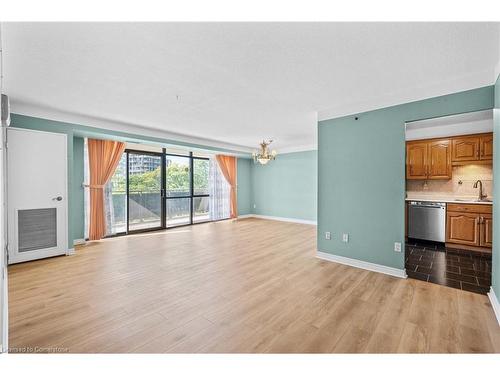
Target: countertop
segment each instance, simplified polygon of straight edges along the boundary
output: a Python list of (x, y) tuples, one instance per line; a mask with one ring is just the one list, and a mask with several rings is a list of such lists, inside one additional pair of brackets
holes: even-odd
[(480, 202), (476, 201), (477, 198), (464, 197), (436, 196), (428, 196), (422, 195), (424, 196), (411, 196), (404, 199), (407, 201), (415, 201), (438, 202), (448, 203), (465, 204), (475, 204), (488, 205), (492, 205), (493, 202)]

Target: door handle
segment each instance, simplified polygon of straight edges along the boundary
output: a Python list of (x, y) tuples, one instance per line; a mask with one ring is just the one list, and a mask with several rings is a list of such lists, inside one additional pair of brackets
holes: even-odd
[(53, 199), (53, 200), (58, 201), (62, 201), (63, 200), (62, 196), (58, 196), (54, 198)]

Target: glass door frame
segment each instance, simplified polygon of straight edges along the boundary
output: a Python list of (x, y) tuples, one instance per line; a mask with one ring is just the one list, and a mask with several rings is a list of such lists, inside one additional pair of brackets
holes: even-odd
[[(118, 236), (168, 229), (177, 228), (185, 226), (201, 224), (212, 221), (211, 220), (194, 222), (194, 198), (209, 198), (211, 194), (195, 194), (194, 177), (194, 160), (204, 160), (210, 163), (210, 158), (206, 157), (194, 156), (192, 151), (187, 154), (181, 154), (167, 153), (164, 147), (161, 152), (144, 151), (131, 149), (127, 149), (123, 152), (126, 154), (126, 169), (125, 173), (126, 177), (126, 228), (124, 232), (119, 232), (111, 236)], [(130, 198), (130, 181), (129, 177), (130, 163), (129, 158), (130, 154), (143, 155), (149, 155), (161, 157), (160, 171), (161, 181), (160, 197), (161, 205), (161, 210), (160, 225), (152, 228), (136, 229), (130, 229), (130, 206), (129, 202)], [(167, 197), (167, 171), (166, 160), (167, 156), (188, 158), (189, 162), (190, 183), (189, 190), (189, 195), (178, 197)], [(190, 199), (190, 208), (189, 223), (172, 226), (167, 226), (167, 212), (166, 208), (167, 200), (172, 199), (184, 199)]]
[[(143, 151), (139, 150), (127, 149), (123, 152), (126, 153), (126, 232), (117, 233), (117, 235), (121, 234), (125, 235), (146, 232), (160, 230), (166, 228), (165, 223), (165, 210), (164, 201), (166, 181), (165, 158), (165, 149), (160, 152)], [(130, 230), (130, 207), (129, 209), (130, 194), (129, 187), (130, 189), (129, 176), (130, 176), (129, 159), (130, 154), (156, 156), (160, 157), (160, 195), (160, 225), (155, 227), (140, 229)]]
[[(206, 197), (209, 198), (211, 194), (195, 194), (194, 191), (195, 188), (194, 183), (194, 161), (197, 160), (203, 160), (208, 162), (209, 164), (209, 171), (210, 169), (210, 160), (209, 158), (193, 156), (193, 152), (190, 152), (191, 174), (191, 211), (190, 224), (192, 225), (205, 223), (211, 221), (210, 219), (206, 221), (194, 222), (193, 217), (194, 219), (194, 199), (197, 198), (202, 198)], [(208, 178), (210, 179), (209, 175)]]
[[(193, 152), (189, 152), (189, 154), (185, 155), (169, 153), (166, 153), (164, 148), (163, 150), (164, 154), (164, 165), (165, 183), (163, 186), (165, 190), (165, 201), (163, 205), (163, 209), (165, 212), (165, 228), (169, 229), (174, 228), (205, 223), (211, 221), (193, 222), (194, 212), (194, 198), (210, 197), (210, 194), (194, 194), (194, 160), (204, 160), (209, 162), (211, 159), (204, 157), (193, 156)], [(179, 197), (168, 197), (166, 193), (166, 181), (167, 174), (166, 167), (166, 156), (189, 158), (190, 187), (189, 188), (190, 194), (185, 196)], [(166, 207), (167, 201), (173, 199), (190, 199), (190, 217), (189, 223), (171, 226), (168, 226), (166, 222)]]

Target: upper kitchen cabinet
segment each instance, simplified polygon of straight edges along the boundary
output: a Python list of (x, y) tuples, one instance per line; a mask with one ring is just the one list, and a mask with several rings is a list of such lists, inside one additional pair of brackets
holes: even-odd
[(443, 140), (435, 140), (411, 142), (407, 142), (407, 159), (406, 163), (407, 167), (407, 179), (413, 180), (442, 179), (451, 179), (452, 174), (451, 161), (451, 148), (449, 140), (445, 139)]
[(454, 137), (452, 140), (452, 162), (457, 163), (479, 161), (488, 161), (492, 160), (493, 150), (493, 137), (491, 133), (478, 135)]
[(436, 141), (432, 141), (428, 143), (428, 179), (451, 179), (452, 177), (451, 157), (450, 140), (438, 140)]
[(406, 164), (407, 168), (406, 169), (407, 179), (411, 179), (418, 180), (427, 179), (427, 169), (428, 165), (427, 161), (428, 155), (428, 142), (408, 142), (406, 148), (407, 148), (406, 153)]
[(479, 160), (480, 140), (480, 136), (464, 136), (462, 137), (452, 138), (452, 162), (465, 161), (470, 161)]
[(482, 135), (480, 138), (480, 159), (483, 160), (492, 160), (493, 156), (493, 134), (485, 134), (487, 135)]

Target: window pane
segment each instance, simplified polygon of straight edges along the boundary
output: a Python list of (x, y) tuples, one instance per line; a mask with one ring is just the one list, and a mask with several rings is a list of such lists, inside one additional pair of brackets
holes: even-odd
[(193, 170), (194, 186), (194, 195), (205, 195), (209, 194), (209, 160), (198, 159), (194, 159), (193, 164), (194, 172)]
[(136, 230), (152, 228), (161, 226), (161, 156), (157, 155), (140, 154), (130, 153), (129, 156), (129, 230)]
[(111, 223), (112, 229), (112, 233), (122, 233), (126, 232), (126, 222), (127, 218), (126, 205), (126, 153), (123, 154), (113, 176), (110, 181), (111, 186), (112, 208), (112, 218)]
[(167, 197), (175, 197), (190, 196), (190, 159), (187, 157), (182, 157), (172, 156), (166, 155), (166, 167), (167, 171), (166, 175), (167, 189)]
[(191, 206), (190, 202), (191, 198), (177, 198), (173, 199), (166, 199), (167, 227), (171, 227), (181, 225), (190, 224), (190, 210)]
[(193, 217), (193, 221), (196, 222), (210, 221), (209, 202), (209, 197), (196, 197), (194, 198), (193, 199), (193, 210), (194, 212)]

